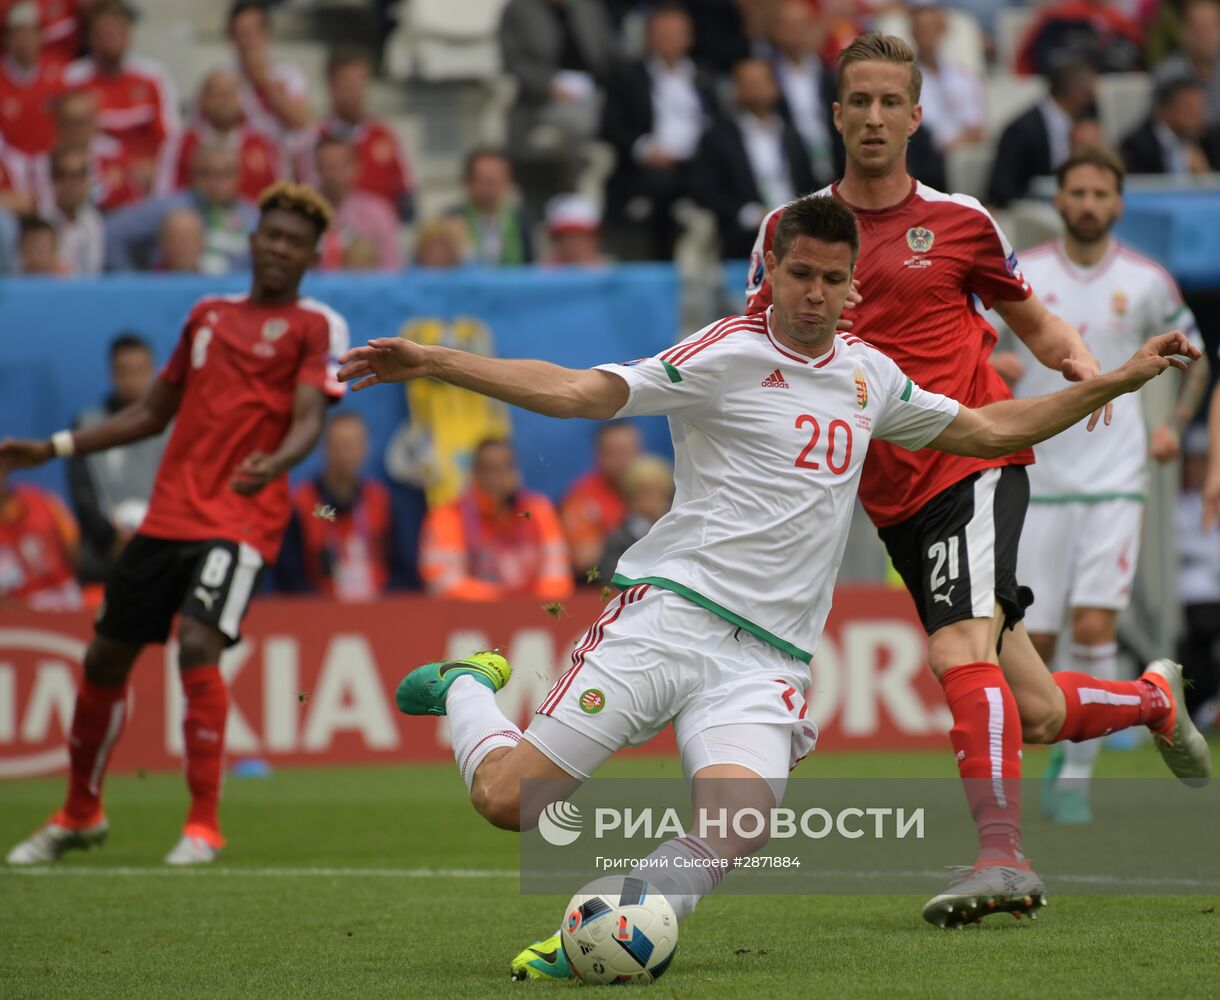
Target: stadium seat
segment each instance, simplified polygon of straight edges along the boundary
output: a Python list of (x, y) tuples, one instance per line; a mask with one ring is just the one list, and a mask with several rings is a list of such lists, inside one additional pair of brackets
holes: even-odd
[[(984, 36), (974, 16), (966, 11), (951, 8), (948, 12), (948, 28), (943, 46), (944, 58), (958, 67), (982, 77), (986, 75)], [(909, 15), (903, 11), (892, 11), (876, 16), (876, 30), (901, 37), (908, 42), (912, 41)]]
[(966, 194), (982, 199), (985, 195), (990, 167), (994, 153), (993, 144), (983, 143), (969, 146), (960, 147), (949, 152), (946, 157), (946, 168), (948, 185), (950, 192)]
[(385, 58), (387, 73), (401, 80), (410, 77), (433, 81), (484, 80), (498, 72), (500, 64), (497, 34), (500, 16), (506, 0), (413, 0), (404, 7), (402, 21), (387, 43)]
[(1008, 73), (1014, 72), (1018, 53), (1028, 31), (1038, 13), (1037, 6), (1007, 6), (997, 13), (995, 37), (996, 57), (996, 66), (998, 71)]
[(1142, 73), (1106, 74), (1100, 77), (1098, 97), (1098, 106), (1101, 124), (1107, 139), (1116, 149), (1129, 132), (1141, 125), (1150, 112), (1153, 86), (1150, 76)]
[(987, 139), (993, 142), (1013, 119), (1041, 100), (1046, 92), (1046, 84), (1041, 78), (999, 74), (995, 74), (985, 79), (985, 114), (984, 125)]

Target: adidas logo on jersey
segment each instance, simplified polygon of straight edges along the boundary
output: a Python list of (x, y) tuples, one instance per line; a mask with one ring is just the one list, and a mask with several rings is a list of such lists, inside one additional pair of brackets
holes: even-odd
[(778, 368), (761, 381), (761, 387), (788, 389), (791, 385), (785, 380), (781, 371)]

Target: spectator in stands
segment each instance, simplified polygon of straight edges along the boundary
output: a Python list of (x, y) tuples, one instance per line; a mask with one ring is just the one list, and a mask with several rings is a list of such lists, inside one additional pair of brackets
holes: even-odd
[(82, 147), (62, 146), (52, 151), (49, 158), (53, 200), (43, 209), (43, 214), (56, 230), (60, 258), (68, 275), (97, 275), (103, 270), (105, 251), (105, 230), (102, 216), (90, 201), (90, 168), (88, 151)]
[(1187, 76), (1164, 81), (1155, 88), (1153, 112), (1146, 121), (1123, 140), (1120, 149), (1128, 172), (1134, 174), (1164, 174), (1183, 176), (1204, 174), (1220, 169), (1220, 128), (1208, 128), (1205, 115), (1205, 95), (1203, 86), (1197, 78)]
[(298, 68), (288, 63), (273, 60), (270, 51), (272, 32), (267, 0), (235, 0), (230, 9), (228, 20), (228, 34), (235, 51), (234, 69), (240, 81), (241, 104), (247, 123), (289, 147), (309, 123), (308, 80)]
[(198, 212), (188, 207), (178, 207), (172, 209), (162, 217), (158, 242), (155, 271), (170, 273), (203, 273), (203, 263), (205, 246), (204, 223)]
[(20, 2), (9, 8), (3, 24), (3, 57), (0, 61), (0, 136), (9, 147), (24, 156), (31, 157), (47, 152), (55, 140), (52, 102), (62, 87), (62, 65), (42, 51), (38, 9), (33, 2)]
[[(687, 191), (686, 170), (714, 110), (715, 100), (712, 80), (697, 69), (690, 56), (693, 39), (690, 14), (672, 2), (660, 5), (650, 13), (647, 28), (647, 50), (643, 59), (624, 64), (609, 81), (602, 121), (602, 136), (615, 147), (617, 162), (606, 191), (607, 206), (613, 222), (635, 225), (646, 216), (650, 233), (649, 254), (653, 259), (672, 259), (677, 230), (672, 213), (673, 203)], [(638, 200), (640, 211), (635, 211), (634, 199)]]
[(36, 204), (31, 183), (29, 162), (23, 157), (6, 147), (3, 138), (0, 138), (0, 209), (14, 215), (26, 214), (34, 209)]
[(487, 440), (474, 450), (469, 486), (459, 499), (431, 510), (424, 522), (419, 570), (430, 594), (458, 599), (489, 601), (520, 594), (551, 601), (569, 596), (573, 589), (563, 532), (553, 506), (544, 496), (522, 489), (514, 450), (507, 441)]
[[(82, 530), (79, 576), (85, 585), (103, 583), (116, 557), (133, 536), (146, 512), (157, 468), (171, 429), (167, 427), (161, 434), (124, 446), (86, 456), (74, 456), (68, 463), (69, 497)], [(114, 337), (109, 346), (110, 391), (100, 405), (78, 413), (72, 427), (78, 429), (96, 425), (144, 396), (152, 385), (156, 372), (152, 350), (147, 340), (132, 331), (124, 331)]]
[(627, 506), (627, 514), (621, 524), (608, 536), (603, 553), (598, 565), (598, 579), (608, 582), (612, 580), (619, 561), (628, 548), (644, 537), (655, 523), (669, 511), (673, 500), (674, 486), (670, 464), (657, 456), (645, 455), (636, 459), (627, 472), (624, 481)]
[(1049, 75), (1049, 93), (1042, 101), (1017, 117), (1004, 128), (997, 147), (988, 187), (987, 202), (1001, 208), (1025, 196), (1034, 177), (1050, 175), (1070, 155), (1073, 124), (1083, 118), (1091, 117), (1096, 104), (1097, 73), (1086, 61), (1078, 60), (1061, 63)]
[(88, 24), (89, 55), (70, 64), (64, 71), (64, 81), (67, 88), (90, 90), (98, 99), (98, 122), (103, 132), (121, 143), (138, 187), (144, 193), (151, 189), (156, 160), (164, 141), (180, 128), (177, 97), (170, 79), (161, 65), (149, 59), (130, 55), (133, 16), (130, 8), (119, 0), (103, 0), (90, 13)]
[(548, 265), (595, 267), (606, 264), (601, 248), (601, 215), (596, 206), (586, 197), (578, 194), (565, 194), (554, 197), (547, 205), (546, 222), (549, 251), (545, 261)]
[(391, 125), (369, 117), (366, 106), (367, 93), (372, 71), (371, 58), (362, 50), (348, 47), (338, 49), (330, 56), (327, 66), (327, 78), (331, 115), (318, 127), (317, 138), (331, 138), (350, 143), (356, 152), (359, 166), (355, 183), (355, 189), (382, 197), (394, 207), (399, 219), (407, 223), (414, 219), (414, 183), (406, 156)]
[(453, 216), (431, 219), (420, 227), (417, 235), (414, 262), (417, 267), (430, 268), (456, 268), (467, 262), (470, 256), (470, 246), (465, 226), (460, 218)]
[(69, 63), (83, 54), (84, 26), (90, 12), (100, 0), (36, 0), (42, 48), (53, 60), (62, 65)]
[(1199, 175), (1220, 170), (1220, 127), (1207, 125), (1205, 104), (1206, 98), (1204, 84), (1194, 76), (1165, 79), (1156, 85), (1153, 96), (1153, 111), (1145, 123), (1122, 140), (1121, 150), (1129, 172), (1149, 174), (1162, 173), (1180, 176)]
[(696, 157), (699, 167), (690, 180), (693, 195), (717, 215), (721, 256), (726, 259), (749, 258), (760, 222), (767, 212), (814, 188), (814, 179), (803, 140), (778, 112), (779, 91), (769, 62), (754, 57), (740, 62), (733, 70), (733, 101), (730, 113), (714, 124), (703, 136)]
[(626, 474), (640, 456), (640, 436), (636, 425), (623, 421), (611, 421), (598, 426), (595, 443), (595, 467), (575, 482), (561, 502), (560, 513), (571, 557), (573, 570), (578, 580), (583, 580), (587, 571), (601, 562), (608, 537), (621, 525), (627, 513), (625, 482)]
[[(1183, 439), (1182, 487), (1177, 504), (1177, 539), (1180, 561), (1178, 589), (1186, 626), (1180, 638), (1177, 658), (1183, 665), (1186, 677), (1193, 681), (1186, 688), (1187, 704), (1201, 727), (1215, 724), (1220, 706), (1216, 699), (1220, 689), (1220, 528), (1214, 526), (1208, 531), (1199, 530), (1204, 516), (1202, 492), (1208, 462), (1208, 431), (1201, 425), (1190, 429)], [(1200, 714), (1203, 705), (1210, 706)]]
[(67, 272), (58, 258), (58, 242), (55, 228), (48, 221), (37, 215), (27, 215), (20, 218), (18, 239), (19, 273), (26, 275), (61, 276)]
[(22, 607), (40, 611), (62, 611), (79, 609), (82, 605), (82, 595), (75, 577), (75, 562), (80, 532), (72, 516), (60, 500), (48, 491), (30, 485), (14, 486), (8, 482), (4, 466), (0, 464), (0, 607)]
[(355, 148), (347, 142), (325, 137), (318, 141), (315, 151), (315, 167), (318, 177), (318, 188), (334, 207), (335, 215), (320, 244), (321, 266), (325, 269), (341, 268), (345, 250), (356, 239), (367, 239), (377, 247), (377, 268), (395, 270), (402, 266), (402, 257), (398, 218), (389, 202), (377, 195), (355, 188), (359, 167)]
[(467, 155), (463, 174), (466, 198), (463, 203), (451, 210), (450, 214), (461, 219), (465, 224), (476, 261), (486, 265), (498, 266), (530, 263), (533, 259), (531, 223), (516, 201), (512, 167), (508, 156), (502, 151), (485, 147), (474, 149)]
[(918, 64), (922, 75), (922, 84), (920, 102), (923, 110), (922, 127), (930, 132), (936, 146), (944, 154), (958, 147), (977, 143), (983, 138), (984, 108), (984, 94), (982, 82), (976, 75), (945, 60), (942, 55), (943, 43), (948, 30), (948, 19), (945, 9), (935, 0), (911, 4), (911, 27)]
[(509, 0), (503, 11), (499, 33), (504, 70), (518, 82), (517, 100), (509, 118), (509, 144), (515, 149), (530, 150), (541, 146), (558, 152), (596, 134), (599, 110), (598, 89), (607, 79), (617, 55), (616, 35), (600, 0)]
[(257, 224), (257, 213), (252, 205), (239, 197), (237, 187), (238, 170), (236, 152), (225, 146), (204, 146), (197, 149), (192, 161), (192, 185), (190, 190), (146, 201), (112, 214), (107, 219), (106, 268), (113, 271), (146, 270), (165, 266), (156, 253), (164, 220), (169, 213), (184, 208), (195, 211), (204, 223), (204, 253), (200, 268), (204, 273), (217, 274), (249, 268), (248, 237)]
[(1143, 32), (1140, 25), (1111, 0), (1058, 0), (1041, 8), (1017, 55), (1016, 68), (1019, 73), (1049, 75), (1064, 60), (1085, 59), (1100, 72), (1111, 73), (1131, 72), (1142, 69)]
[(782, 96), (782, 110), (803, 139), (817, 188), (830, 184), (838, 175), (840, 138), (833, 121), (833, 105), (837, 98), (835, 75), (818, 53), (821, 42), (821, 33), (807, 0), (783, 0), (775, 12), (769, 31), (772, 67)]
[[(386, 486), (363, 473), (368, 454), (368, 431), (362, 418), (352, 410), (332, 416), (323, 439), (323, 468), (316, 477), (297, 486), (293, 493), (294, 512), (274, 574), (279, 589), (288, 592), (313, 592), (345, 602), (369, 601), (392, 589), (418, 583), (413, 570), (402, 565), (403, 549), (393, 515), (390, 493)], [(417, 537), (421, 525), (418, 519), (409, 527)], [(413, 552), (417, 543), (413, 538), (409, 545)]]
[[(56, 145), (82, 148), (88, 151), (90, 175), (90, 198), (100, 211), (109, 212), (138, 200), (143, 196), (131, 159), (120, 142), (99, 130), (97, 97), (91, 90), (80, 90), (64, 93), (55, 103)], [(34, 161), (32, 170), (33, 182), (40, 206), (49, 205), (53, 199), (50, 155), (45, 154)]]
[(236, 153), (238, 165), (238, 189), (240, 196), (254, 204), (263, 190), (285, 173), (284, 158), (276, 142), (247, 124), (241, 107), (238, 79), (231, 70), (215, 69), (205, 77), (200, 88), (197, 119), (191, 126), (166, 142), (158, 169), (156, 191), (161, 196), (186, 188), (189, 183), (191, 158), (200, 146), (227, 146)]
[(1156, 67), (1155, 80), (1161, 82), (1192, 75), (1201, 81), (1205, 89), (1206, 99), (1206, 118), (1209, 126), (1220, 125), (1220, 0), (1185, 0), (1181, 14), (1183, 25), (1181, 36), (1181, 48), (1167, 57)]

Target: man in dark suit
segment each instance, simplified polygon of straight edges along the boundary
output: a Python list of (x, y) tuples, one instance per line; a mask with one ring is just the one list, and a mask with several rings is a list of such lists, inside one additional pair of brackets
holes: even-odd
[(749, 257), (758, 227), (768, 211), (814, 188), (814, 178), (802, 138), (778, 112), (779, 91), (769, 63), (761, 59), (745, 59), (733, 69), (734, 100), (731, 109), (704, 134), (696, 154), (697, 170), (692, 173), (691, 186), (696, 198), (717, 215), (722, 258), (728, 259)]
[(602, 121), (602, 136), (615, 147), (618, 163), (606, 189), (611, 229), (648, 218), (650, 238), (647, 255), (653, 259), (671, 259), (676, 231), (671, 209), (674, 201), (685, 192), (687, 166), (712, 115), (715, 100), (711, 82), (689, 58), (693, 37), (689, 13), (673, 2), (656, 7), (648, 19), (646, 58), (624, 65), (610, 80)]
[(1122, 156), (1129, 174), (1166, 174), (1184, 176), (1206, 173), (1220, 169), (1220, 130), (1206, 126), (1206, 91), (1201, 81), (1192, 75), (1182, 75), (1159, 83), (1154, 94), (1154, 110), (1145, 123), (1126, 137), (1121, 145)]
[(775, 13), (769, 32), (770, 61), (781, 93), (781, 111), (804, 140), (817, 186), (822, 187), (840, 176), (843, 160), (842, 141), (834, 125), (833, 106), (836, 99), (835, 73), (823, 61), (818, 53), (818, 30), (809, 5), (803, 0), (784, 0)]
[(987, 202), (1001, 208), (1026, 195), (1033, 178), (1051, 174), (1070, 155), (1072, 126), (1081, 119), (1093, 116), (1096, 102), (1097, 74), (1088, 63), (1080, 60), (1068, 60), (1058, 65), (1048, 76), (1049, 92), (1047, 97), (1008, 124), (1002, 132), (997, 148), (988, 187)]

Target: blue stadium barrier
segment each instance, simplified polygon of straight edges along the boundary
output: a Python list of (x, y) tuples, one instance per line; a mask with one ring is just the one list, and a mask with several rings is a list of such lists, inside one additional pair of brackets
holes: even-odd
[[(397, 333), (406, 321), (427, 318), (477, 317), (490, 327), (500, 356), (534, 357), (573, 367), (637, 358), (658, 352), (679, 338), (679, 280), (671, 264), (620, 266), (597, 271), (540, 269), (486, 270), (480, 268), (395, 275), (311, 275), (303, 291), (327, 303), (347, 318), (354, 343)], [(68, 425), (75, 412), (98, 403), (108, 389), (106, 348), (117, 331), (130, 328), (152, 341), (159, 366), (169, 357), (191, 303), (207, 294), (245, 291), (249, 281), (243, 274), (221, 278), (157, 275), (67, 281), (42, 278), (0, 280), (0, 436), (41, 437)], [(556, 498), (591, 463), (594, 425), (587, 421), (560, 421), (513, 409), (512, 422), (526, 485)], [(372, 453), (378, 464), (389, 436), (407, 415), (403, 389), (388, 387), (350, 396), (342, 405), (360, 412), (370, 424)], [(648, 449), (670, 455), (668, 432), (662, 418), (640, 421)], [(20, 477), (63, 493), (66, 475), (62, 463), (53, 463)], [(296, 479), (317, 470), (317, 452), (296, 471)]]

